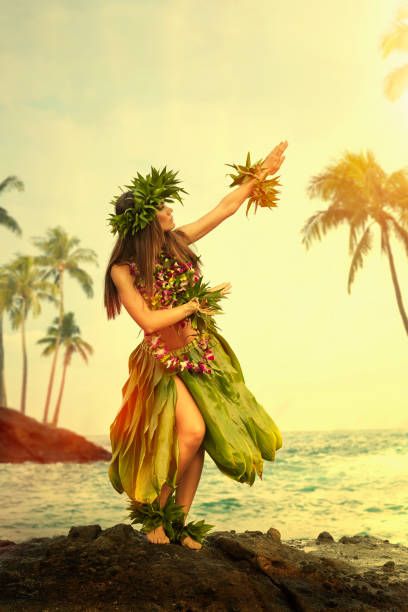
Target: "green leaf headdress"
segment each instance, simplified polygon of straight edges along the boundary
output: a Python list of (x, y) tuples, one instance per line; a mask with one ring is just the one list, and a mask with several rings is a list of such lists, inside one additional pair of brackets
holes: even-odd
[[(169, 203), (176, 200), (182, 203), (181, 193), (188, 194), (184, 189), (178, 186), (180, 182), (176, 177), (178, 173), (168, 170), (164, 167), (160, 172), (151, 166), (151, 172), (144, 177), (139, 172), (132, 180), (131, 185), (126, 185), (124, 189), (120, 188), (122, 192), (129, 191), (133, 192), (134, 206), (119, 214), (111, 213), (108, 218), (108, 222), (111, 227), (111, 233), (118, 233), (123, 237), (129, 234), (133, 235), (137, 232), (143, 229), (152, 221), (156, 214), (159, 205), (164, 202)], [(117, 200), (123, 195), (121, 194), (111, 201), (112, 205), (116, 206)]]

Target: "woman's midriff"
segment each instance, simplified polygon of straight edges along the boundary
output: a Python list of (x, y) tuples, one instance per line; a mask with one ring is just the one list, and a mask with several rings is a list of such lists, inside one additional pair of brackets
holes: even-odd
[(166, 345), (168, 349), (172, 350), (181, 348), (193, 340), (199, 333), (192, 326), (190, 322), (186, 322), (185, 326), (183, 327), (175, 325), (160, 329), (152, 334), (144, 334), (145, 337), (157, 335), (161, 338)]

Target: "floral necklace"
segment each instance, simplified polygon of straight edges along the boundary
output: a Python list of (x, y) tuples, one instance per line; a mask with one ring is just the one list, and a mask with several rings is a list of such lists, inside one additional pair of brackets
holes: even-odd
[[(181, 372), (185, 370), (196, 373), (204, 374), (221, 373), (220, 369), (213, 363), (215, 358), (214, 354), (209, 344), (210, 337), (207, 332), (203, 332), (184, 347), (174, 350), (168, 348), (159, 335), (151, 336), (147, 342), (149, 352), (167, 368), (172, 372)], [(195, 348), (200, 356), (196, 358), (191, 349)]]
[[(177, 303), (178, 295), (184, 291), (187, 286), (198, 281), (200, 277), (195, 271), (191, 262), (185, 263), (179, 262), (175, 259), (170, 257), (162, 251), (159, 256), (159, 261), (155, 264), (153, 272), (154, 278), (153, 291), (153, 295), (149, 296), (146, 289), (145, 282), (141, 280), (138, 283), (138, 287), (142, 295), (150, 304), (153, 309), (172, 307)], [(131, 273), (135, 275), (135, 264), (131, 263)]]
[[(185, 263), (179, 262), (162, 251), (159, 256), (159, 260), (155, 265), (153, 273), (154, 279), (153, 296), (148, 296), (144, 281), (138, 282), (138, 288), (143, 296), (153, 309), (170, 308), (177, 304), (180, 294), (190, 285), (200, 279), (191, 262)], [(175, 350), (169, 349), (159, 335), (145, 337), (145, 342), (151, 354), (171, 371), (181, 372), (187, 370), (192, 372), (209, 374), (221, 371), (214, 363), (214, 354), (209, 345), (210, 333), (202, 332), (185, 346)], [(198, 359), (187, 349), (195, 347), (200, 355)], [(187, 324), (187, 320), (182, 320), (176, 325), (184, 328)], [(132, 274), (137, 274), (133, 263), (131, 267)]]

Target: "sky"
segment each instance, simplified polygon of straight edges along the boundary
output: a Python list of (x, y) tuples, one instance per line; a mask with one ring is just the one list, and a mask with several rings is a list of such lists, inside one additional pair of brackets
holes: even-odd
[[(402, 3), (392, 0), (258, 0), (156, 1), (114, 0), (0, 1), (2, 33), (0, 44), (2, 83), (0, 94), (1, 147), (0, 180), (15, 174), (24, 182), (25, 192), (10, 191), (2, 195), (0, 203), (23, 227), (21, 239), (0, 226), (0, 261), (7, 262), (18, 253), (37, 253), (30, 239), (59, 225), (98, 254), (99, 266), (86, 267), (94, 280), (94, 299), (88, 299), (73, 280), (66, 280), (66, 310), (74, 312), (84, 339), (95, 348), (88, 365), (74, 356), (67, 377), (59, 424), (84, 434), (106, 434), (121, 405), (121, 389), (127, 377), (128, 356), (142, 339), (142, 331), (124, 310), (116, 320), (108, 322), (103, 304), (104, 274), (115, 241), (107, 226), (111, 198), (138, 172), (146, 173), (151, 166), (177, 169), (189, 196), (173, 206), (176, 227), (200, 218), (229, 193), (228, 163), (243, 163), (249, 150), (253, 160), (264, 158), (281, 139), (289, 143), (280, 173), (282, 186), (278, 209), (245, 213), (245, 205), (193, 246), (203, 259), (204, 280), (215, 285), (228, 280), (233, 285), (217, 323), (240, 360), (247, 385), (282, 430), (324, 430), (358, 428), (408, 428), (407, 339), (397, 307), (387, 260), (380, 252), (379, 235), (375, 233), (374, 247), (347, 294), (349, 260), (347, 227), (334, 230), (307, 250), (301, 241), (301, 230), (308, 217), (328, 204), (307, 196), (309, 180), (348, 151), (358, 153), (371, 150), (386, 173), (408, 166), (408, 95), (392, 103), (383, 94), (384, 77), (402, 58), (381, 56), (380, 41)], [(37, 344), (57, 312), (47, 304), (38, 318), (27, 320), (29, 361), (27, 415), (38, 418), (42, 415), (51, 363)], [(22, 373), (21, 336), (5, 321), (6, 380), (9, 406), (19, 408)], [(403, 298), (408, 309), (408, 268), (406, 255), (393, 239), (394, 254)]]

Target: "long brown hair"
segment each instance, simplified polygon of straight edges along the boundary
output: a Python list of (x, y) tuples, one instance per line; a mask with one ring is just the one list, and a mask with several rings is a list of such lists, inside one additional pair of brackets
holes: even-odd
[[(153, 277), (154, 267), (162, 250), (179, 261), (185, 263), (191, 263), (198, 273), (202, 264), (201, 257), (195, 253), (188, 245), (188, 239), (185, 233), (179, 229), (168, 231), (163, 230), (156, 215), (151, 222), (142, 230), (138, 231), (134, 236), (129, 234), (124, 237), (119, 236), (115, 244), (106, 269), (104, 289), (104, 302), (108, 319), (113, 319), (121, 312), (121, 301), (116, 287), (111, 277), (111, 269), (114, 264), (135, 263), (136, 267), (138, 280), (144, 282), (147, 291), (150, 295), (153, 290)], [(129, 191), (122, 194), (116, 202), (116, 214), (120, 214), (134, 205), (133, 193)]]

